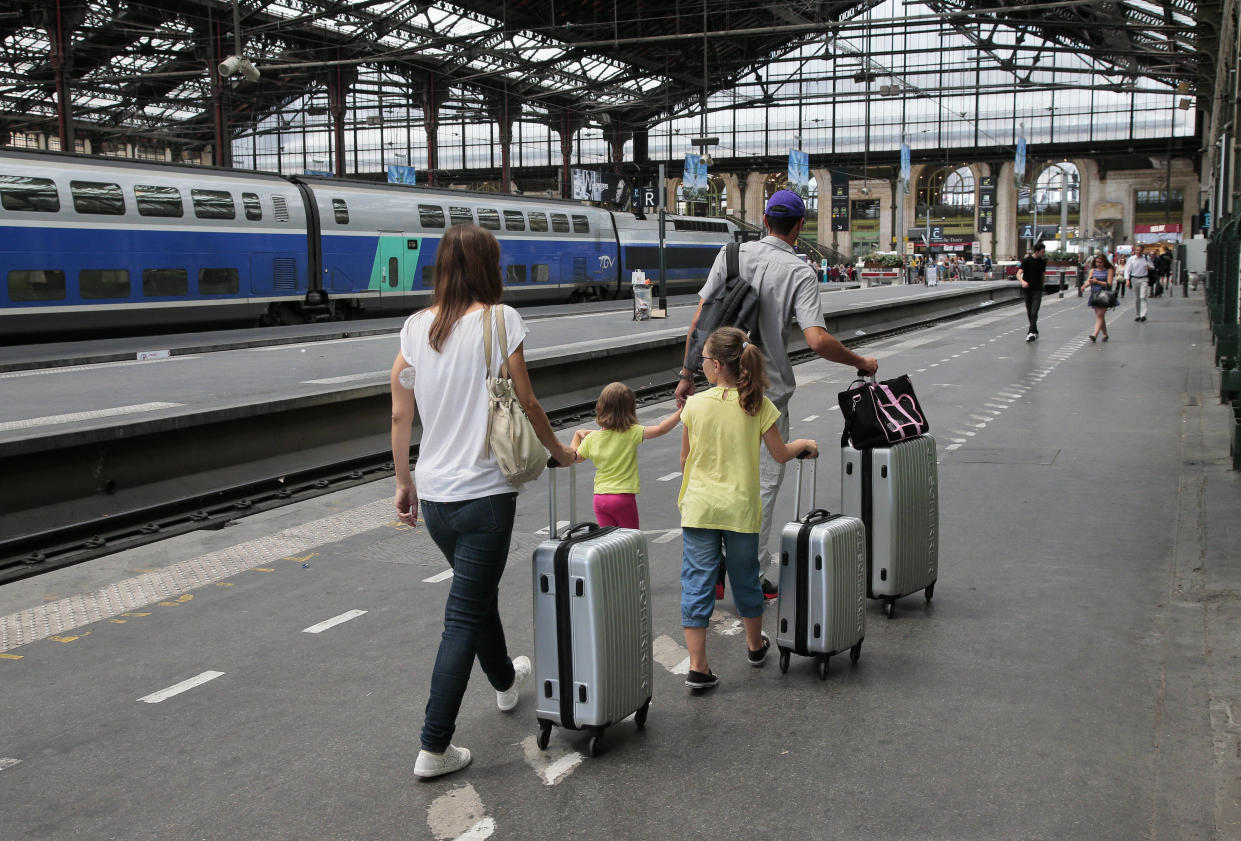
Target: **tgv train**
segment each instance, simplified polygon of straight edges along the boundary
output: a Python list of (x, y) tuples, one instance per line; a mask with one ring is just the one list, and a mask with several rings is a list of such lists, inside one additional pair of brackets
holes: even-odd
[[(572, 300), (625, 293), (634, 268), (657, 278), (659, 259), (657, 221), (560, 200), (265, 173), (41, 152), (0, 151), (0, 342), (74, 331), (125, 331), (248, 323), (268, 324), (369, 314), (401, 314), (427, 304), (433, 294), (436, 247), (446, 228), (472, 222), (492, 231), (500, 241), (506, 299), (514, 302)], [(697, 290), (722, 244), (732, 240), (737, 226), (727, 220), (671, 216), (666, 227), (665, 266), (670, 292)]]

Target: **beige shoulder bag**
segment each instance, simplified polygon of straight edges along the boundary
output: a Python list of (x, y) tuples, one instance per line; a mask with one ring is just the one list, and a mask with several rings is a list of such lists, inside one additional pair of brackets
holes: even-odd
[[(493, 456), (509, 484), (517, 486), (538, 478), (545, 468), (548, 456), (518, 400), (507, 366), (507, 340), (504, 316), (496, 307), (487, 307), (484, 313), (483, 341), (486, 364), (486, 386), (488, 398), (488, 421), (486, 453)], [(493, 324), (498, 337), (502, 361), (497, 377), (492, 375), (493, 350), (492, 345)]]

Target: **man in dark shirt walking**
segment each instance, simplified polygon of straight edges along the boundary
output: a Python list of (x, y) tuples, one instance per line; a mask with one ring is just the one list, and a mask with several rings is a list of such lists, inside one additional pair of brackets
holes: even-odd
[(1022, 288), (1029, 324), (1026, 339), (1027, 343), (1035, 341), (1038, 337), (1037, 319), (1044, 292), (1044, 280), (1046, 267), (1045, 246), (1042, 242), (1037, 242), (1027, 257), (1022, 262), (1016, 274)]

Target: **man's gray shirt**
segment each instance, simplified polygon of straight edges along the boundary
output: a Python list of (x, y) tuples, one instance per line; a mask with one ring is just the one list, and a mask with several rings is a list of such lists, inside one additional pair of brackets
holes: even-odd
[[(759, 295), (759, 320), (762, 350), (770, 383), (766, 395), (783, 413), (796, 386), (786, 346), (794, 317), (802, 329), (813, 326), (824, 326), (818, 279), (813, 269), (784, 241), (774, 236), (767, 236), (757, 242), (743, 243), (740, 248), (739, 261), (740, 275), (755, 287)], [(725, 249), (721, 250), (699, 295), (704, 300), (713, 296), (722, 285), (727, 273)]]

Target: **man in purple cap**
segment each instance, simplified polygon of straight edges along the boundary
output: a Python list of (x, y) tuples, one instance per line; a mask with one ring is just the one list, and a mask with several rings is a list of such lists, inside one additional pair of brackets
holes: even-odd
[[(809, 347), (821, 357), (873, 375), (878, 367), (877, 359), (856, 355), (825, 330), (818, 280), (813, 269), (795, 253), (794, 246), (804, 224), (805, 207), (801, 198), (791, 190), (778, 190), (767, 202), (763, 221), (769, 235), (756, 242), (742, 243), (739, 255), (740, 276), (756, 288), (759, 296), (759, 340), (770, 384), (766, 395), (780, 411), (779, 428), (786, 441), (789, 437), (788, 405), (796, 384), (786, 344), (795, 317)], [(762, 505), (762, 523), (759, 538), (760, 565), (769, 548), (775, 501), (784, 476), (784, 466), (775, 462), (763, 447), (760, 459), (760, 482)], [(727, 273), (725, 249), (721, 250), (699, 295), (700, 301), (687, 333), (686, 353), (704, 301), (712, 297), (723, 284)], [(682, 366), (676, 393), (678, 407), (696, 390), (691, 370)], [(767, 599), (778, 596), (776, 588), (764, 577), (763, 590)]]

